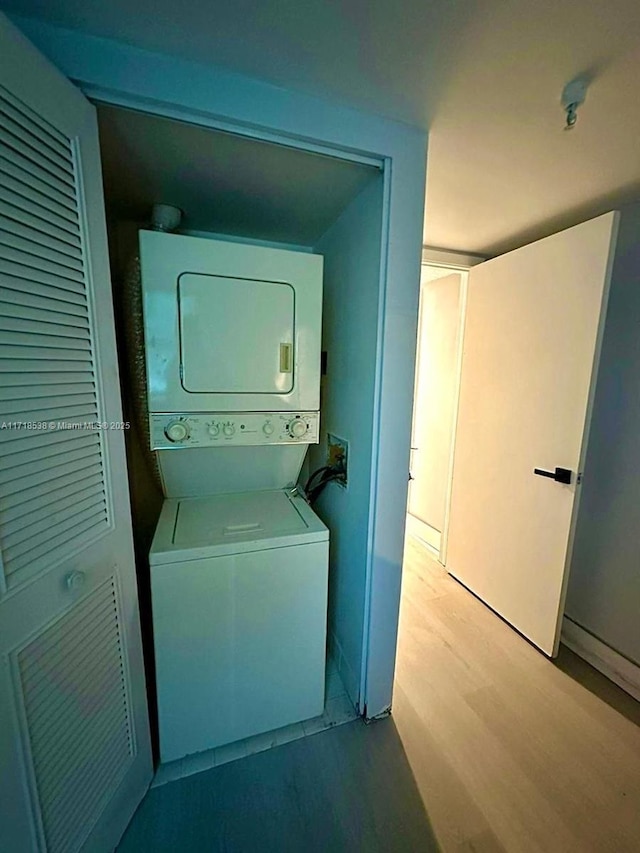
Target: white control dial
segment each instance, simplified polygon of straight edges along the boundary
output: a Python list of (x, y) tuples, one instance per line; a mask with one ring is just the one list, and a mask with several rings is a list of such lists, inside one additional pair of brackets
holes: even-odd
[(274, 430), (274, 429), (273, 425), (269, 422), (265, 422), (265, 423), (262, 428), (263, 432), (266, 436), (269, 436), (273, 434)]
[(208, 434), (213, 437), (219, 436), (220, 432), (220, 425), (214, 422), (208, 425)]
[(185, 440), (189, 437), (189, 429), (187, 424), (182, 421), (171, 421), (166, 426), (164, 431), (168, 440), (172, 442), (181, 442)]
[(301, 419), (298, 418), (291, 421), (288, 425), (288, 430), (291, 437), (296, 438), (301, 438), (306, 434), (307, 430), (307, 424)]
[(223, 425), (223, 434), (228, 437), (234, 436), (236, 430), (234, 424), (230, 422)]

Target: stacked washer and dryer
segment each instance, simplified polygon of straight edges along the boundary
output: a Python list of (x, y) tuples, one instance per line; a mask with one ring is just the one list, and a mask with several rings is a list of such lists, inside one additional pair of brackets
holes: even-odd
[(318, 255), (153, 231), (140, 231), (140, 248), (150, 443), (158, 462), (165, 498), (150, 553), (150, 564), (161, 761), (169, 761), (322, 714), (324, 705), (329, 532), (295, 488), (308, 446), (319, 441), (320, 344), (322, 293), (322, 257)]

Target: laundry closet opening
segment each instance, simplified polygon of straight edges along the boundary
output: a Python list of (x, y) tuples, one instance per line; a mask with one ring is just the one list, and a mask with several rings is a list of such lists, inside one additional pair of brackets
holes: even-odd
[(101, 103), (97, 104), (109, 242), (125, 419), (132, 424), (126, 435), (134, 535), (151, 708), (156, 706), (149, 551), (164, 498), (137, 403), (144, 352), (130, 344), (140, 303), (132, 302), (127, 282), (137, 255), (139, 229), (149, 229), (151, 207), (159, 203), (174, 205), (183, 212), (177, 234), (322, 255), (324, 260), (322, 316), (322, 367), (318, 442), (309, 444), (298, 483), (304, 484), (309, 473), (327, 464), (328, 433), (348, 443), (348, 484), (329, 483), (312, 507), (330, 531), (327, 636), (327, 652), (354, 713), (361, 713), (366, 597), (366, 569), (370, 511), (381, 256), (383, 249), (384, 174), (381, 162), (343, 158)]

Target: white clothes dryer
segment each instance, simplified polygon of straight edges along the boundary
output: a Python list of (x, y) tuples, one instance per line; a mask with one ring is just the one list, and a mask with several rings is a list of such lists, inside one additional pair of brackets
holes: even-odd
[(319, 405), (323, 259), (320, 255), (224, 241), (142, 230), (139, 235), (143, 299), (148, 403), (150, 414), (183, 413), (266, 412), (318, 411)]

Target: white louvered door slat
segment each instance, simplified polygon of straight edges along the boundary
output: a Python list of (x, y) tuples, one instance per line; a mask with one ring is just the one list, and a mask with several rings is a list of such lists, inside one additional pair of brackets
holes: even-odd
[[(42, 816), (49, 850), (80, 849), (82, 825), (72, 817), (84, 797), (85, 811), (89, 801), (105, 801), (105, 795), (114, 790), (132, 757), (133, 741), (127, 704), (116, 589), (113, 581), (94, 592), (76, 607), (76, 613), (53, 624), (36, 643), (25, 647), (17, 658), (38, 779)], [(52, 704), (48, 698), (52, 681), (59, 685), (59, 695), (82, 695), (85, 708), (70, 704), (51, 715)], [(74, 621), (66, 637), (81, 636), (84, 642), (67, 642), (64, 656), (57, 653), (70, 618)], [(94, 662), (97, 657), (104, 661), (103, 666), (96, 669)], [(98, 618), (101, 630), (91, 630)], [(74, 777), (71, 786), (66, 782), (70, 775)]]
[[(41, 483), (45, 484), (56, 476), (58, 470), (65, 473), (84, 468), (92, 464), (100, 465), (102, 460), (102, 454), (100, 446), (90, 446), (73, 450), (60, 456), (41, 460), (30, 465), (13, 467), (0, 474), (0, 480), (5, 498), (14, 494), (19, 495), (25, 492), (31, 487)], [(3, 558), (6, 566), (8, 562), (4, 548), (5, 540), (3, 536)], [(32, 473), (25, 472), (24, 468), (31, 469)], [(5, 569), (5, 575), (9, 574)]]
[(50, 447), (49, 452), (43, 453), (41, 448), (13, 454), (14, 446), (8, 447), (10, 456), (0, 464), (0, 480), (5, 496), (13, 492), (19, 493), (30, 485), (29, 477), (46, 482), (46, 475), (54, 476), (56, 466), (66, 471), (71, 470), (74, 462), (84, 460), (88, 457), (94, 457), (99, 463), (103, 455), (99, 435), (93, 435), (84, 429), (73, 435), (70, 443), (56, 447), (54, 453)]
[(61, 153), (65, 153), (66, 139), (65, 135), (57, 130), (55, 126), (44, 119), (17, 98), (8, 90), (4, 89), (0, 94), (3, 112), (12, 117), (12, 119), (35, 135), (41, 134), (41, 138)]
[(96, 395), (89, 382), (89, 390), (88, 391), (84, 383), (75, 387), (72, 393), (63, 394), (58, 390), (62, 387), (58, 385), (49, 387), (39, 398), (35, 397), (39, 386), (33, 386), (33, 396), (29, 397), (25, 394), (14, 394), (9, 400), (4, 403), (4, 409), (8, 414), (13, 411), (23, 414), (29, 418), (33, 417), (32, 412), (41, 411), (43, 405), (49, 408), (61, 408), (66, 411), (72, 407), (85, 406), (93, 410), (97, 409)]
[[(14, 369), (30, 369), (22, 364), (26, 361), (41, 365), (45, 362), (50, 363), (51, 359), (56, 359), (74, 362), (68, 369), (78, 369), (79, 362), (86, 363), (87, 354), (87, 348), (67, 347), (57, 347), (45, 346), (43, 341), (29, 348), (28, 344), (29, 339), (26, 335), (27, 345), (14, 335), (12, 343), (6, 345), (0, 344), (0, 361), (5, 360), (8, 367)], [(43, 369), (39, 366), (31, 369)]]
[(0, 234), (0, 245), (5, 245), (16, 248), (40, 259), (46, 259), (58, 265), (82, 272), (83, 268), (82, 253), (79, 249), (61, 241), (56, 240), (5, 217)]
[[(73, 183), (71, 187), (66, 180), (62, 180), (40, 165), (36, 158), (25, 156), (26, 149), (18, 145), (12, 147), (6, 146), (0, 138), (0, 165), (2, 165), (3, 183), (0, 192), (0, 199), (13, 207), (19, 208), (29, 212), (35, 216), (46, 220), (46, 214), (48, 210), (55, 212), (59, 218), (58, 227), (76, 232), (78, 228)], [(5, 115), (5, 121), (10, 120)]]
[(80, 503), (88, 498), (97, 496), (104, 500), (104, 488), (99, 475), (89, 478), (83, 478), (65, 490), (66, 497), (61, 500), (57, 494), (44, 493), (36, 500), (30, 502), (31, 522), (26, 527), (21, 522), (19, 509), (12, 513), (9, 509), (6, 514), (6, 523), (7, 537), (23, 531), (28, 537), (31, 524), (36, 524), (42, 519), (48, 519), (66, 509)]
[[(4, 312), (4, 316), (0, 317), (0, 332), (15, 332), (26, 333), (30, 336), (39, 335), (86, 340), (90, 338), (88, 323), (81, 322), (60, 324), (55, 322), (55, 315), (46, 311), (34, 317), (32, 312), (21, 310), (16, 306), (11, 306), (9, 311)], [(62, 344), (68, 346), (68, 342), (62, 342)]]
[(80, 371), (84, 371), (89, 363), (81, 359), (72, 363), (62, 360), (53, 360), (49, 359), (44, 362), (38, 359), (5, 359), (0, 356), (0, 370), (7, 371), (2, 374), (7, 378), (7, 384), (12, 381), (16, 373), (21, 373), (24, 377), (25, 384), (29, 383), (32, 375), (39, 377), (35, 381), (39, 382), (45, 368), (48, 368), (51, 381), (65, 382), (68, 376), (78, 376)]
[[(33, 397), (42, 398), (67, 394), (77, 396), (86, 394), (94, 389), (94, 383), (80, 374), (81, 378), (76, 382), (66, 380), (62, 382), (51, 382), (40, 384), (33, 382), (25, 384), (24, 379), (19, 385), (6, 383), (4, 388), (0, 390), (0, 401), (7, 400), (12, 400), (16, 401), (22, 398), (30, 401)], [(42, 379), (42, 374), (27, 374), (27, 376), (36, 376)]]
[(11, 205), (0, 203), (0, 214), (2, 218), (4, 230), (10, 235), (14, 235), (37, 245), (39, 253), (45, 247), (60, 254), (67, 254), (82, 261), (82, 251), (80, 239), (70, 232), (51, 224), (45, 220), (28, 215), (19, 208)]
[[(75, 227), (70, 227), (68, 223), (64, 222), (60, 225), (47, 220), (40, 216), (36, 216), (24, 210), (20, 205), (0, 200), (0, 216), (4, 219), (7, 230), (17, 229), (22, 236), (41, 239), (41, 235), (45, 235), (79, 250), (81, 249), (81, 242), (79, 233)], [(47, 201), (47, 208), (51, 209), (51, 202)], [(7, 191), (5, 195), (11, 195)]]
[(66, 455), (69, 446), (64, 443), (64, 439), (73, 441), (73, 447), (77, 449), (88, 446), (99, 446), (100, 438), (97, 433), (86, 432), (79, 439), (73, 431), (48, 431), (43, 437), (44, 441), (36, 443), (17, 440), (2, 456), (0, 463), (0, 478), (4, 471), (19, 466), (25, 471), (25, 466), (31, 463), (42, 464), (42, 459), (59, 455)]
[(0, 507), (7, 522), (26, 515), (29, 511), (28, 503), (32, 508), (39, 501), (44, 502), (45, 497), (50, 504), (61, 494), (67, 494), (70, 489), (84, 487), (87, 483), (103, 482), (103, 472), (100, 463), (90, 466), (78, 466), (76, 470), (59, 477), (52, 477), (45, 482), (39, 483), (35, 486), (2, 498)]
[[(67, 315), (80, 318), (83, 322), (88, 322), (85, 313), (85, 300), (81, 299), (70, 301), (69, 294), (57, 292), (52, 296), (40, 294), (32, 291), (27, 292), (22, 286), (23, 281), (5, 273), (1, 275), (2, 281), (2, 286), (0, 286), (0, 298), (5, 305), (22, 306), (29, 308), (43, 308), (58, 316)], [(45, 290), (41, 284), (41, 290)]]
[[(82, 285), (66, 277), (30, 266), (5, 260), (0, 257), (0, 272), (4, 286), (17, 289), (17, 282), (21, 282), (19, 292), (32, 293), (75, 303), (85, 302)], [(49, 286), (56, 289), (49, 290)]]
[(28, 270), (32, 269), (37, 272), (54, 275), (62, 282), (59, 286), (82, 293), (84, 288), (83, 272), (79, 264), (71, 265), (51, 260), (31, 251), (25, 251), (15, 245), (14, 241), (8, 242), (2, 240), (2, 232), (0, 232), (0, 240), (3, 244), (2, 256), (5, 262), (15, 264), (20, 268)]
[(59, 524), (70, 518), (77, 519), (84, 510), (99, 508), (103, 511), (105, 510), (105, 496), (103, 488), (96, 486), (90, 488), (84, 487), (61, 500), (56, 501), (54, 506), (49, 505), (38, 511), (31, 510), (29, 523), (21, 526), (8, 524), (5, 540), (7, 548), (30, 542), (33, 537), (40, 536), (42, 532), (54, 527), (59, 531)]
[(8, 149), (3, 151), (0, 145), (0, 162), (3, 172), (3, 185), (0, 189), (0, 200), (15, 209), (38, 219), (45, 220), (47, 210), (56, 213), (58, 228), (77, 236), (77, 222), (71, 200), (67, 195), (63, 186), (46, 182), (44, 174), (38, 175), (36, 170), (26, 168), (30, 164), (19, 165), (20, 156)]
[(104, 520), (104, 513), (101, 506), (96, 512), (87, 512), (56, 525), (55, 530), (56, 534), (36, 547), (30, 547), (29, 543), (6, 548), (6, 554), (14, 563), (17, 571), (28, 568), (30, 574), (37, 573), (47, 569), (50, 565), (51, 561), (49, 556), (52, 551), (56, 553), (60, 550), (70, 550), (74, 547), (77, 540), (86, 538), (98, 524)]
[[(46, 161), (33, 156), (33, 153), (21, 146), (7, 133), (3, 133), (0, 137), (0, 156), (17, 164), (20, 169), (27, 173), (32, 173), (44, 184), (52, 187), (73, 201), (75, 199), (74, 180), (65, 174), (61, 176), (51, 169)], [(4, 88), (2, 93), (6, 94), (8, 90)], [(64, 147), (69, 140), (65, 139)], [(22, 110), (26, 105), (22, 102)]]
[[(20, 322), (33, 321), (46, 324), (47, 330), (51, 333), (65, 334), (59, 327), (62, 326), (70, 326), (89, 329), (87, 318), (62, 311), (56, 311), (53, 307), (45, 308), (44, 306), (32, 307), (16, 301), (8, 302), (2, 298), (2, 293), (0, 293), (0, 316), (4, 317), (6, 322), (7, 318), (14, 318)], [(51, 324), (56, 325), (58, 329), (52, 329)], [(59, 303), (58, 307), (64, 307), (63, 303)], [(49, 300), (49, 305), (52, 306), (53, 300)]]
[(118, 380), (95, 113), (85, 98), (30, 46), (0, 13), (0, 295), (0, 657), (0, 754), (1, 850), (56, 853), (113, 850), (150, 781), (152, 771)]
[(28, 110), (14, 99), (15, 107), (9, 102), (9, 93), (6, 92), (1, 108), (7, 123), (5, 127), (15, 142), (8, 143), (17, 145), (17, 150), (22, 151), (29, 150), (28, 156), (36, 155), (36, 162), (50, 164), (74, 180), (74, 173), (73, 166), (69, 161), (65, 137), (58, 139), (50, 132), (49, 127), (44, 123), (37, 125), (29, 121)]
[[(44, 348), (59, 348), (67, 350), (75, 350), (87, 353), (91, 352), (91, 344), (85, 334), (69, 339), (68, 335), (47, 334), (48, 330), (45, 326), (37, 330), (31, 324), (26, 332), (19, 328), (8, 330), (0, 328), (0, 345), (8, 347), (14, 347), (22, 352), (27, 348), (37, 350)], [(11, 323), (14, 327), (19, 324)]]
[(72, 191), (74, 190), (74, 177), (73, 168), (67, 163), (62, 162), (58, 159), (49, 156), (46, 146), (42, 145), (34, 138), (25, 144), (24, 135), (13, 123), (9, 124), (9, 118), (5, 115), (5, 122), (0, 128), (0, 140), (9, 158), (14, 151), (19, 155), (21, 162), (31, 164), (48, 175), (50, 180), (65, 185)]

